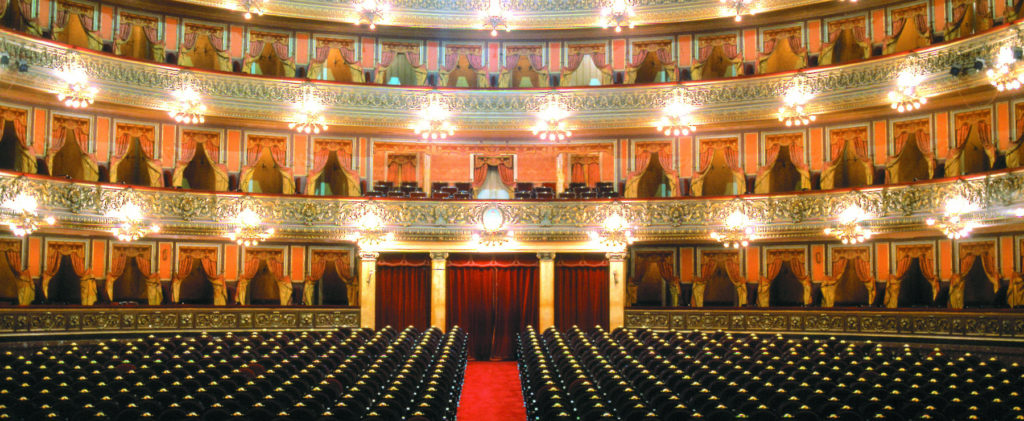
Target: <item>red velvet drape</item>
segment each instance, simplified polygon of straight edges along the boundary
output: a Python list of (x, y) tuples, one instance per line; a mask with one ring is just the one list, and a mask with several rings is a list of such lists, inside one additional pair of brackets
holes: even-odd
[(537, 323), (539, 307), (538, 263), (535, 257), (529, 256), (501, 255), (491, 256), (456, 255), (450, 258), (446, 270), (447, 277), (446, 296), (446, 317), (448, 328), (457, 325), (469, 332), (469, 355), (476, 360), (506, 360), (512, 358), (515, 335), (526, 327)]
[(578, 255), (560, 256), (555, 261), (555, 324), (558, 329), (564, 331), (575, 325), (587, 331), (598, 325), (607, 327), (609, 320), (609, 285), (608, 261), (602, 256)]
[(376, 272), (376, 326), (381, 327), (389, 325), (397, 329), (402, 329), (408, 326), (414, 326), (421, 331), (430, 327), (430, 261), (426, 256), (384, 255), (378, 261)]

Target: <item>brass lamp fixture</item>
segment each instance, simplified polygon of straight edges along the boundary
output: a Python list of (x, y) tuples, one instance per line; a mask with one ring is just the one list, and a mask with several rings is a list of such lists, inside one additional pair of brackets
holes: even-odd
[(357, 220), (358, 228), (348, 236), (348, 240), (356, 242), (360, 249), (367, 251), (377, 251), (395, 239), (395, 234), (387, 229), (385, 222), (385, 213), (383, 208), (378, 204), (374, 202), (367, 202), (362, 207), (361, 214)]
[(495, 207), (489, 207), (483, 211), (480, 218), (482, 231), (473, 234), (473, 241), (484, 247), (499, 247), (514, 239), (512, 232), (504, 228), (506, 221), (506, 217), (501, 208)]
[(634, 19), (636, 14), (632, 5), (626, 0), (612, 0), (611, 5), (601, 9), (601, 25), (604, 30), (613, 26), (616, 33), (621, 32), (624, 26), (632, 30), (635, 26)]
[(110, 210), (106, 214), (107, 217), (113, 219), (115, 225), (111, 228), (111, 232), (119, 241), (126, 242), (132, 242), (140, 239), (151, 233), (158, 233), (161, 227), (155, 223), (147, 224), (142, 209), (134, 199), (131, 189), (127, 189), (120, 194), (122, 195), (121, 204)]
[(308, 134), (317, 134), (327, 130), (327, 124), (324, 114), (328, 102), (327, 95), (319, 89), (310, 81), (306, 81), (296, 89), (294, 106), (296, 110), (293, 120), (289, 125), (289, 128), (299, 133)]
[(568, 127), (566, 120), (569, 117), (570, 113), (562, 103), (561, 96), (556, 93), (552, 93), (545, 96), (540, 107), (537, 111), (537, 120), (531, 132), (542, 140), (557, 141), (563, 141), (572, 136), (572, 132)]
[(950, 239), (960, 239), (968, 237), (973, 230), (979, 225), (976, 221), (970, 218), (970, 214), (979, 210), (979, 206), (962, 196), (957, 195), (951, 198), (946, 202), (945, 207), (944, 214), (937, 218), (932, 217), (926, 219), (926, 224), (937, 228)]
[(266, 11), (266, 5), (271, 0), (242, 0), (240, 5), (243, 11), (243, 17), (247, 20), (251, 19), (253, 15), (262, 16)]
[(484, 29), (489, 29), (491, 37), (496, 37), (499, 30), (503, 30), (508, 33), (513, 29), (510, 25), (512, 18), (511, 12), (501, 7), (500, 0), (489, 0), (489, 7), (485, 10), (479, 12), (479, 17), (481, 21), (481, 27)]
[(428, 93), (422, 106), (417, 112), (418, 118), (414, 123), (412, 127), (415, 134), (426, 140), (430, 140), (445, 139), (455, 134), (455, 126), (449, 120), (452, 114), (447, 99), (439, 92), (433, 91)]
[(754, 238), (754, 221), (740, 210), (735, 210), (726, 217), (723, 229), (719, 231), (714, 231), (710, 233), (710, 237), (714, 240), (722, 244), (727, 248), (734, 248), (747, 247)]
[(695, 108), (687, 98), (687, 94), (684, 88), (678, 87), (673, 89), (666, 100), (662, 113), (662, 117), (656, 123), (657, 130), (667, 136), (687, 136), (696, 131), (692, 114)]
[(814, 95), (808, 86), (807, 77), (803, 73), (799, 73), (790, 81), (790, 85), (785, 91), (783, 97), (783, 104), (779, 109), (778, 115), (779, 121), (784, 123), (788, 127), (805, 126), (816, 120), (816, 116), (807, 112), (807, 106)]
[(871, 230), (860, 225), (861, 222), (870, 216), (859, 206), (854, 205), (845, 209), (839, 214), (836, 227), (824, 228), (824, 234), (837, 238), (844, 244), (858, 244), (870, 239), (873, 234)]
[(390, 5), (382, 0), (363, 0), (355, 6), (357, 15), (356, 19), (354, 23), (358, 26), (363, 24), (367, 24), (370, 30), (375, 30), (377, 24), (381, 23), (386, 19), (386, 15), (390, 9)]
[(198, 83), (194, 75), (188, 71), (181, 71), (175, 86), (170, 95), (174, 98), (168, 113), (175, 122), (181, 124), (201, 124), (205, 122), (205, 114), (207, 111), (207, 107), (202, 101), (202, 99), (196, 87)]
[(23, 191), (15, 194), (12, 198), (5, 201), (2, 206), (5, 216), (4, 223), (12, 232), (16, 237), (24, 237), (30, 235), (43, 226), (52, 226), (56, 222), (54, 216), (40, 216), (38, 210), (38, 202), (35, 196), (29, 193)]
[(925, 74), (922, 68), (919, 56), (915, 53), (911, 53), (907, 58), (902, 66), (903, 70), (898, 73), (894, 90), (888, 93), (888, 99), (893, 109), (901, 113), (919, 109), (923, 105), (927, 103), (927, 98), (920, 93), (919, 86), (925, 81)]
[(633, 234), (633, 230), (628, 220), (620, 212), (612, 210), (604, 219), (600, 230), (587, 232), (592, 241), (599, 244), (609, 251), (625, 251), (627, 247), (635, 242), (635, 238)]
[(95, 86), (90, 85), (87, 70), (80, 57), (76, 52), (70, 51), (61, 59), (61, 63), (56, 70), (57, 76), (64, 81), (57, 91), (57, 98), (66, 106), (70, 108), (79, 109), (87, 107), (93, 103), (99, 91)]
[(233, 219), (232, 223), (236, 226), (233, 231), (226, 235), (230, 240), (235, 242), (240, 246), (250, 247), (255, 246), (273, 236), (275, 232), (274, 228), (265, 228), (260, 215), (250, 207), (244, 207)]

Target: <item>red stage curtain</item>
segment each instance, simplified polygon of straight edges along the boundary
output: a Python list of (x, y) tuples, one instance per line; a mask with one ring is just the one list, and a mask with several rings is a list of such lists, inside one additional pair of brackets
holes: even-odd
[(501, 255), (489, 256), (457, 255), (448, 260), (447, 279), (446, 319), (449, 328), (458, 325), (468, 331), (470, 356), (478, 361), (512, 359), (515, 335), (526, 327), (537, 323), (539, 294), (538, 287), (538, 262), (535, 256)]
[(564, 331), (575, 325), (588, 331), (597, 325), (607, 327), (609, 322), (609, 286), (608, 261), (602, 256), (574, 255), (565, 256), (559, 255), (555, 263), (555, 324), (558, 329)]
[(381, 327), (388, 325), (400, 330), (408, 326), (414, 326), (421, 331), (430, 327), (430, 262), (428, 256), (414, 256), (398, 255), (396, 256), (381, 256), (376, 271), (376, 326)]

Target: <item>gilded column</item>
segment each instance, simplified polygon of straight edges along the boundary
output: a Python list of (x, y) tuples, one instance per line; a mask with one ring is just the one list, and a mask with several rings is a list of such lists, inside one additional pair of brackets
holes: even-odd
[(625, 266), (626, 252), (606, 253), (609, 264), (609, 324), (608, 329), (610, 330), (624, 326), (625, 294)]
[(360, 261), (359, 273), (360, 275), (359, 298), (360, 312), (360, 323), (362, 327), (375, 329), (375, 301), (376, 279), (376, 262), (380, 253), (362, 251), (359, 253)]
[(538, 326), (540, 331), (543, 331), (549, 327), (554, 326), (554, 297), (555, 293), (554, 266), (554, 261), (555, 253), (551, 252), (536, 253), (539, 260), (539, 311)]
[(431, 263), (431, 299), (430, 304), (431, 326), (439, 328), (443, 330), (446, 329), (446, 260), (449, 253), (435, 252), (430, 253)]

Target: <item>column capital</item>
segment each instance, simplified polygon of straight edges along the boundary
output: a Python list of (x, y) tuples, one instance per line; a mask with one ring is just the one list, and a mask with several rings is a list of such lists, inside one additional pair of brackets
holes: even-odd
[(366, 251), (360, 251), (359, 254), (360, 260), (365, 262), (368, 261), (376, 261), (379, 257), (380, 254), (378, 252)]
[(446, 261), (449, 255), (447, 252), (430, 252), (429, 255), (431, 260), (434, 261)]
[(536, 254), (538, 259), (542, 261), (551, 261), (555, 258), (556, 254), (555, 252), (539, 252)]
[(627, 252), (610, 252), (606, 254), (606, 258), (611, 262), (624, 262), (627, 256)]

